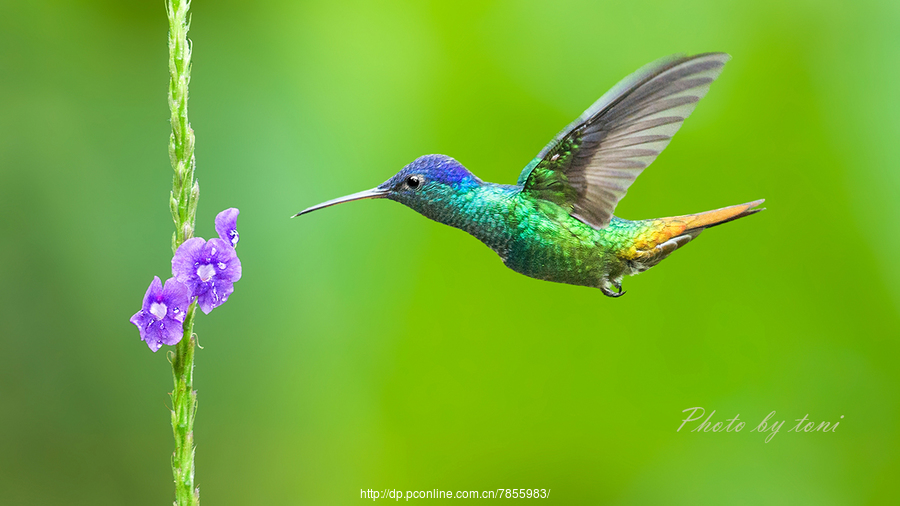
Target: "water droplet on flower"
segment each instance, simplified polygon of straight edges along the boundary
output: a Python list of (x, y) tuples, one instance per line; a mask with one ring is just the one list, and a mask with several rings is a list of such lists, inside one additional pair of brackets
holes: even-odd
[(220, 270), (224, 270), (226, 268), (226, 264), (222, 262), (219, 262), (217, 265)]

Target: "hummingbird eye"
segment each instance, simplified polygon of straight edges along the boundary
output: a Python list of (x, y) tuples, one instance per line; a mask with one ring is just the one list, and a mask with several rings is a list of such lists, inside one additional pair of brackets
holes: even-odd
[(409, 176), (405, 181), (406, 185), (410, 188), (414, 190), (418, 188), (420, 184), (420, 180), (419, 176)]

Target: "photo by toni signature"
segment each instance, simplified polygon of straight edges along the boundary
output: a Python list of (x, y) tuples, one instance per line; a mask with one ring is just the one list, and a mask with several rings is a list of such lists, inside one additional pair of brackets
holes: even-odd
[[(700, 424), (693, 428), (689, 432), (741, 432), (745, 427), (745, 422), (740, 420), (738, 413), (732, 418), (712, 423), (712, 419), (716, 412), (712, 410)], [(835, 432), (841, 421), (833, 422), (823, 421), (819, 423), (809, 420), (809, 414), (805, 414), (802, 418), (793, 419), (797, 424), (785, 432)], [(764, 439), (767, 444), (782, 428), (786, 420), (773, 419), (777, 412), (773, 410), (749, 432), (768, 433)], [(676, 432), (680, 431), (687, 423), (699, 421), (706, 414), (704, 407), (693, 407), (682, 410), (683, 413), (689, 413), (682, 421)], [(844, 415), (840, 415), (840, 419), (844, 419)]]

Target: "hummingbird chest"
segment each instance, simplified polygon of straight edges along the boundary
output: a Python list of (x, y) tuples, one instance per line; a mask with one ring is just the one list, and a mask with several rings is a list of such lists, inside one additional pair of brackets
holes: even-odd
[(619, 263), (614, 251), (604, 239), (603, 234), (571, 217), (561, 208), (552, 204), (548, 207), (520, 196), (501, 208), (492, 209), (478, 220), (478, 226), (465, 228), (494, 250), (509, 268), (524, 275), (543, 280), (594, 287), (599, 286), (603, 280)]
[(622, 275), (623, 264), (616, 254), (615, 224), (608, 230), (596, 230), (569, 215), (561, 206), (545, 201), (538, 201), (522, 196), (517, 187), (497, 185), (486, 185), (475, 191), (455, 195), (445, 200), (417, 210), (436, 221), (464, 230), (483, 242), (500, 256), (506, 266), (517, 272), (537, 279), (593, 287), (601, 286), (606, 278)]
[(518, 232), (510, 243), (504, 259), (505, 265), (515, 271), (533, 278), (563, 283), (595, 287), (599, 286), (612, 263), (604, 247), (589, 238), (580, 238), (569, 233), (554, 224), (535, 227), (533, 223), (525, 223), (519, 227)]

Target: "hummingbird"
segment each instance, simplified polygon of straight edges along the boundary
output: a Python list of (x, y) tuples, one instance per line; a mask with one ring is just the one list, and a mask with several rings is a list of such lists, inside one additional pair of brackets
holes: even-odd
[(613, 216), (613, 211), (637, 177), (662, 152), (731, 57), (724, 53), (705, 53), (692, 56), (672, 55), (652, 62), (620, 81), (556, 136), (523, 170), (514, 186), (483, 181), (450, 156), (432, 154), (419, 157), (378, 187), (320, 203), (297, 213), (294, 217), (344, 202), (384, 198), (402, 203), (428, 218), (461, 229), (477, 238), (499, 255), (506, 266), (519, 273), (542, 280), (599, 288), (607, 297), (623, 296), (622, 277), (646, 271), (700, 235), (706, 229), (759, 212), (764, 199), (696, 214), (632, 221)]

